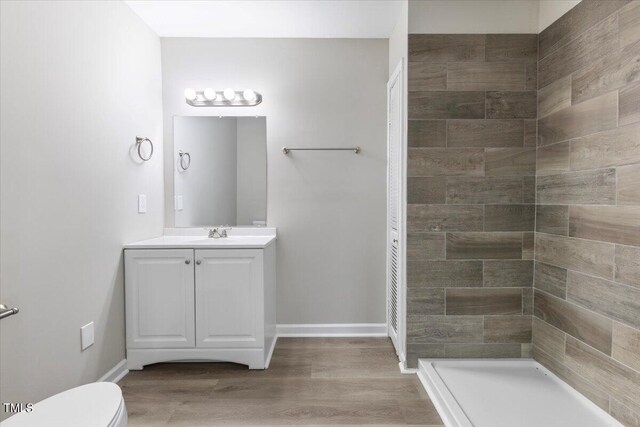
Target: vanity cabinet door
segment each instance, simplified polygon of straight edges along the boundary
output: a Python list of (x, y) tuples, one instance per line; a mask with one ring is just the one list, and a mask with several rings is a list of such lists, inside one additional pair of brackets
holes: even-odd
[(196, 250), (196, 321), (197, 347), (206, 348), (235, 348), (262, 347), (264, 334), (263, 325), (263, 258), (261, 250), (245, 249), (213, 249), (209, 250)]
[(126, 325), (127, 347), (132, 349), (149, 348), (195, 348), (194, 276), (194, 251), (190, 249), (162, 249), (140, 250), (125, 250)]

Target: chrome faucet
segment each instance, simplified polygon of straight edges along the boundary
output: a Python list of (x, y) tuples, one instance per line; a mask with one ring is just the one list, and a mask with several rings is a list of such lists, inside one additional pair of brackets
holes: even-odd
[(228, 237), (227, 230), (229, 230), (232, 228), (225, 226), (220, 226), (209, 229), (208, 237), (211, 238), (217, 239), (218, 238), (226, 238)]

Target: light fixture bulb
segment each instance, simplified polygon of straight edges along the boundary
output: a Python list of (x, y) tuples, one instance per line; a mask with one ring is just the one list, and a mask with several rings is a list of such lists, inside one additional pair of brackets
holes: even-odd
[(210, 88), (205, 88), (204, 92), (204, 96), (207, 100), (212, 101), (216, 99), (217, 95), (216, 91), (214, 89)]
[(256, 93), (251, 89), (245, 89), (243, 92), (243, 98), (247, 101), (254, 101), (256, 98)]
[(191, 88), (187, 88), (184, 92), (184, 95), (187, 100), (192, 101), (196, 100), (197, 96), (197, 94), (195, 90)]
[(228, 88), (224, 90), (223, 94), (226, 100), (231, 101), (235, 99), (236, 95), (235, 90), (231, 88)]

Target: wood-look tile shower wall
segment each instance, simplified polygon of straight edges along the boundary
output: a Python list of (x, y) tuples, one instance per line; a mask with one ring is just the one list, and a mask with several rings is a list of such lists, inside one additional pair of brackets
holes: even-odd
[(537, 107), (536, 81), (538, 37), (534, 34), (496, 35), (413, 35), (409, 36), (408, 150), (407, 289), (407, 353), (409, 366), (415, 367), (419, 357), (529, 357), (531, 353), (534, 221), (535, 216), (536, 129)]
[(537, 199), (534, 296), (533, 353), (535, 358), (627, 426), (639, 427), (640, 423), (640, 0), (604, 1), (584, 0), (539, 35), (539, 65), (537, 179)]

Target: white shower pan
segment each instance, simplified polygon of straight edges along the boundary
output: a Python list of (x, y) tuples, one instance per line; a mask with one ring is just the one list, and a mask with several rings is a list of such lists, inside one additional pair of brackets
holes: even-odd
[(419, 364), (419, 377), (447, 427), (624, 427), (602, 409), (573, 389), (536, 361), (529, 359), (508, 360), (450, 359), (420, 359)]

